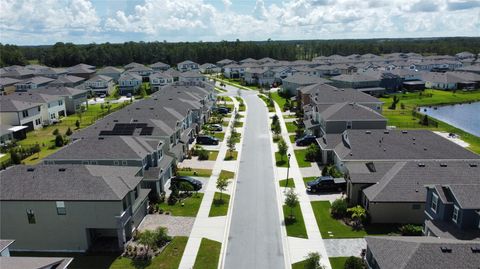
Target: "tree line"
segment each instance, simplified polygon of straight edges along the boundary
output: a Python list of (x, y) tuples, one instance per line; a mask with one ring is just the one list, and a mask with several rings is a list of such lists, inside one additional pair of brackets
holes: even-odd
[(133, 62), (148, 64), (160, 61), (173, 65), (184, 60), (190, 60), (200, 63), (214, 63), (222, 59), (240, 60), (249, 57), (257, 59), (265, 57), (269, 57), (281, 60), (310, 60), (315, 57), (336, 54), (343, 55), (373, 53), (377, 55), (396, 52), (412, 52), (424, 54), (451, 55), (464, 51), (469, 51), (476, 54), (480, 52), (480, 37), (456, 37), (454, 38), (389, 39), (339, 40), (259, 41), (184, 42), (173, 43), (167, 42), (127, 42), (119, 44), (106, 43), (81, 45), (60, 42), (50, 46), (21, 46), (0, 44), (0, 66), (27, 64), (31, 60), (36, 60), (42, 64), (57, 67), (66, 67), (81, 63), (85, 63), (99, 67), (108, 65), (121, 66)]

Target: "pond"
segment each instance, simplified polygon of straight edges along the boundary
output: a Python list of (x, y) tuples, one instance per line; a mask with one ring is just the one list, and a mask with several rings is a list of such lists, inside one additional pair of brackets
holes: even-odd
[(447, 123), (465, 131), (480, 137), (480, 102), (473, 103), (469, 103), (435, 107), (421, 107), (421, 113), (422, 113)]

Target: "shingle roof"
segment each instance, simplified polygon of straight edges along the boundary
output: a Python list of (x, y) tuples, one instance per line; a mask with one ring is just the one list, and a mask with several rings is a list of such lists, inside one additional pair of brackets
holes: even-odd
[(46, 84), (50, 82), (54, 81), (54, 79), (48, 78), (46, 77), (37, 76), (23, 80), (16, 84)]
[(0, 257), (0, 268), (5, 269), (16, 269), (20, 268), (25, 269), (40, 269), (47, 268), (66, 269), (73, 260), (73, 258), (58, 257), (23, 257), (17, 256), (13, 257), (10, 256), (6, 257)]
[(124, 198), (126, 194), (139, 184), (142, 178), (135, 176), (139, 172), (139, 167), (100, 166), (102, 165), (37, 165), (31, 166), (17, 165), (0, 172), (0, 200), (4, 201), (11, 200), (62, 200), (66, 201), (77, 200), (120, 200)]
[(125, 70), (111, 66), (107, 66), (97, 71), (97, 74), (101, 75), (102, 74), (110, 74), (115, 73), (120, 74)]
[(361, 104), (374, 103), (382, 103), (380, 100), (368, 94), (359, 91), (354, 89), (340, 89), (336, 87), (326, 84), (315, 84), (307, 86), (298, 89), (304, 94), (310, 94), (313, 103), (324, 104), (332, 104), (344, 102), (352, 102)]
[(0, 112), (17, 112), (43, 105), (40, 103), (36, 103), (20, 101), (15, 100), (7, 99), (0, 97)]
[(162, 62), (157, 62), (155, 63), (150, 65), (151, 68), (168, 68), (171, 66), (167, 64)]
[(82, 65), (78, 65), (71, 67), (67, 69), (68, 73), (73, 74), (90, 74), (95, 73), (95, 70), (84, 66)]
[(10, 240), (0, 239), (0, 252), (1, 252), (10, 246), (14, 241), (15, 240)]
[[(385, 269), (450, 269), (454, 268), (471, 269), (478, 269), (480, 262), (480, 253), (473, 253), (472, 248), (480, 248), (480, 242), (476, 241), (464, 241), (426, 236), (406, 237), (408, 236), (387, 236), (383, 237), (366, 237), (367, 245), (380, 268)], [(451, 250), (451, 253), (441, 251), (443, 246)]]
[(373, 81), (376, 81), (380, 79), (376, 78), (367, 75), (361, 74), (355, 73), (357, 74), (344, 74), (336, 76), (329, 78), (333, 81), (337, 81), (352, 82)]
[(374, 121), (386, 121), (385, 117), (370, 108), (364, 106), (356, 103), (349, 103), (345, 102), (343, 103), (338, 103), (330, 105), (325, 109), (323, 111), (319, 111), (322, 117), (326, 121), (353, 121), (357, 120)]
[(2, 86), (6, 86), (13, 85), (19, 82), (20, 82), (20, 80), (12, 78), (6, 77), (1, 77), (0, 80), (0, 85)]
[(108, 82), (113, 80), (113, 78), (105, 75), (96, 75), (92, 77), (86, 82), (94, 82), (101, 81)]
[(72, 96), (81, 94), (85, 94), (87, 91), (76, 88), (68, 87), (60, 86), (62, 87), (50, 87), (46, 86), (48, 87), (42, 87), (37, 89), (36, 92), (43, 94), (55, 96)]
[(122, 73), (119, 79), (120, 81), (123, 80), (133, 80), (142, 81), (142, 77), (139, 75), (134, 73), (126, 72), (124, 73)]
[[(476, 184), (453, 184), (447, 185), (453, 195), (455, 199), (460, 205), (462, 209), (480, 209), (480, 178)], [(478, 173), (477, 176), (478, 178)]]
[(59, 77), (55, 80), (50, 83), (53, 84), (60, 84), (73, 83), (77, 83), (86, 79), (81, 77), (70, 75), (65, 75)]
[(297, 73), (282, 80), (284, 82), (294, 83), (300, 85), (308, 85), (320, 83), (326, 83), (330, 81), (316, 76)]
[(41, 93), (34, 91), (36, 92), (15, 92), (5, 96), (1, 96), (0, 98), (3, 99), (20, 101), (27, 102), (46, 104), (57, 100), (63, 100), (63, 97), (59, 96), (55, 96), (47, 94)]

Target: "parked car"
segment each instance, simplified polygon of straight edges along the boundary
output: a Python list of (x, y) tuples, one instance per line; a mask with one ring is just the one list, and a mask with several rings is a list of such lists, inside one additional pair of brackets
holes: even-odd
[(107, 97), (106, 96), (105, 94), (102, 94), (98, 97), (103, 98)]
[(316, 137), (312, 135), (306, 135), (296, 140), (296, 145), (299, 146), (308, 146), (308, 145), (316, 143)]
[(129, 98), (132, 97), (132, 93), (127, 93), (127, 97)]
[(343, 178), (334, 178), (331, 176), (320, 176), (322, 177), (317, 177), (315, 180), (307, 182), (307, 192), (313, 192), (330, 191), (341, 190), (345, 189), (346, 185), (346, 180)]
[(199, 191), (202, 187), (202, 182), (198, 180), (191, 177), (185, 176), (174, 176), (176, 177), (172, 177), (170, 181), (170, 188), (171, 190), (173, 185), (174, 185), (180, 190), (184, 190), (181, 188), (183, 184), (182, 183), (191, 185), (193, 189), (193, 191)]
[(223, 109), (229, 111), (227, 112), (231, 112), (231, 108), (229, 107), (222, 106), (218, 106), (218, 109)]
[(210, 126), (209, 124), (209, 129), (212, 131), (217, 131), (221, 132), (223, 129), (222, 125), (218, 124), (211, 124)]
[(204, 145), (217, 145), (219, 144), (219, 140), (216, 138), (211, 136), (201, 135), (202, 136), (198, 136), (196, 139), (197, 144)]
[(221, 114), (228, 114), (230, 112), (228, 108), (222, 107), (218, 107), (213, 110)]

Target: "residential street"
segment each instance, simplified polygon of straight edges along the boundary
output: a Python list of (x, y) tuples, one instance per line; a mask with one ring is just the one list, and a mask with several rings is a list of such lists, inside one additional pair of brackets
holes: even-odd
[[(258, 98), (254, 92), (242, 91), (242, 95), (247, 106), (248, 112), (245, 129), (243, 146), (233, 206), (233, 210), (224, 265), (224, 268), (285, 268), (284, 248), (282, 244), (281, 225), (275, 188), (275, 184), (269, 131), (268, 112), (263, 102)], [(231, 94), (236, 92), (236, 88), (228, 86)]]

